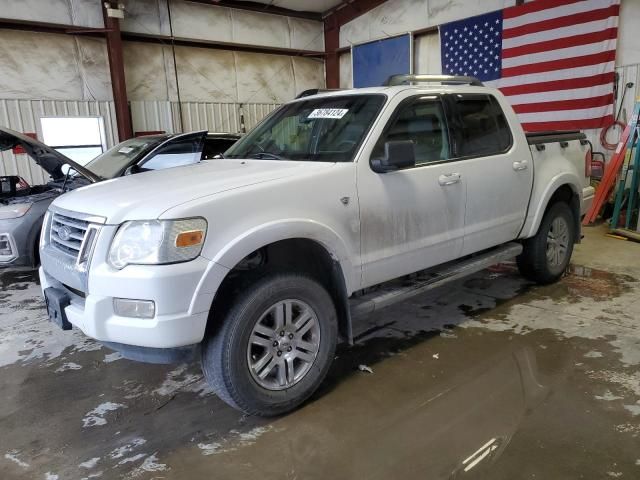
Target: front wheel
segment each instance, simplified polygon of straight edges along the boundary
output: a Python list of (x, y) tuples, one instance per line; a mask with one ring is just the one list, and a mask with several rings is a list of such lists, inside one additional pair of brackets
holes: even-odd
[(326, 289), (314, 280), (298, 274), (275, 274), (258, 281), (244, 290), (236, 299), (217, 332), (205, 340), (202, 351), (202, 366), (205, 377), (219, 397), (231, 406), (249, 414), (268, 416), (277, 415), (290, 411), (306, 400), (316, 389), (325, 377), (334, 355), (337, 339), (337, 318), (334, 304)]
[(544, 216), (538, 231), (535, 236), (524, 241), (522, 254), (517, 257), (517, 264), (522, 275), (526, 278), (541, 284), (548, 284), (557, 281), (562, 275), (568, 266), (572, 253), (575, 240), (575, 226), (574, 216), (569, 206), (563, 202), (558, 202), (551, 206)]

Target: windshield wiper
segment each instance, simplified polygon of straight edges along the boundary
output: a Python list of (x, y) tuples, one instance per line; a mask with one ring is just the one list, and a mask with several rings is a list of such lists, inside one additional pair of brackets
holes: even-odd
[(282, 160), (285, 158), (281, 156), (274, 153), (268, 152), (256, 152), (258, 153), (251, 154), (248, 158), (267, 159)]

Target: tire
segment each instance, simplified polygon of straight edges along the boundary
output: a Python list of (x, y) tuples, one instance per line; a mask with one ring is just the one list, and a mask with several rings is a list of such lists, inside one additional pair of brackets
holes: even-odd
[(545, 214), (535, 236), (524, 241), (522, 254), (517, 257), (517, 263), (520, 273), (526, 278), (541, 284), (549, 284), (558, 280), (563, 274), (568, 266), (572, 253), (575, 240), (575, 220), (571, 209), (567, 203), (559, 202), (552, 205)]
[(206, 380), (220, 398), (231, 406), (249, 415), (271, 416), (282, 414), (294, 409), (310, 397), (325, 378), (334, 356), (337, 339), (337, 316), (334, 304), (326, 289), (313, 279), (302, 275), (277, 273), (260, 279), (241, 291), (224, 317), (219, 328), (205, 339), (202, 350), (202, 367)]

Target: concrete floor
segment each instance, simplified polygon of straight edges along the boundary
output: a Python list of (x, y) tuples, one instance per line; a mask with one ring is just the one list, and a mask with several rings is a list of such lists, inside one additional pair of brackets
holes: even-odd
[[(268, 420), (242, 416), (218, 400), (207, 388), (196, 364), (167, 366), (136, 364), (120, 358), (76, 331), (63, 333), (47, 322), (34, 273), (13, 271), (0, 274), (0, 479), (156, 478), (369, 479), (421, 478), (564, 479), (640, 478), (640, 290), (640, 245), (605, 237), (603, 228), (589, 228), (584, 243), (577, 247), (571, 271), (558, 285), (536, 287), (523, 281), (511, 265), (502, 265), (381, 312), (358, 326), (358, 342), (354, 348), (341, 348), (327, 381), (309, 403), (289, 416)], [(358, 365), (368, 365), (374, 373), (359, 371)]]

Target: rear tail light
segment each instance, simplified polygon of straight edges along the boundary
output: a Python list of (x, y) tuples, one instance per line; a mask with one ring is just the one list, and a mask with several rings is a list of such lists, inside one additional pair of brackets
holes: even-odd
[(592, 153), (590, 148), (586, 153), (585, 156), (585, 177), (591, 177), (592, 173)]

